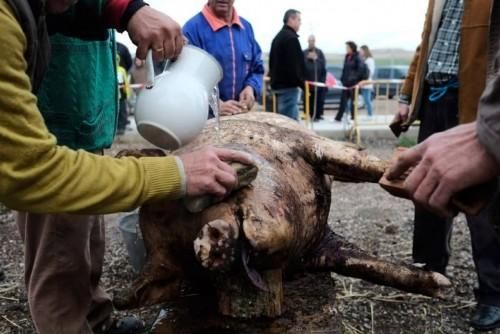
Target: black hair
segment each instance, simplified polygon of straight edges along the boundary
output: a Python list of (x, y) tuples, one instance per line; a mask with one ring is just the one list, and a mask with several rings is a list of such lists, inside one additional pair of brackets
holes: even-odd
[(293, 9), (290, 9), (286, 11), (284, 16), (283, 21), (285, 25), (288, 23), (289, 19), (298, 15), (302, 13), (301, 12), (297, 10)]
[(349, 46), (353, 53), (357, 53), (358, 52), (358, 48), (356, 43), (352, 41), (347, 41), (346, 44), (347, 45)]

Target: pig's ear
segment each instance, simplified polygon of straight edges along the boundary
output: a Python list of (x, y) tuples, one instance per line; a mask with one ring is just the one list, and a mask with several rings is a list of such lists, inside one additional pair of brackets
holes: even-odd
[(147, 157), (161, 157), (166, 156), (165, 152), (159, 149), (142, 149), (140, 150), (123, 150), (119, 152), (116, 156), (116, 158), (129, 157), (134, 157), (138, 158)]

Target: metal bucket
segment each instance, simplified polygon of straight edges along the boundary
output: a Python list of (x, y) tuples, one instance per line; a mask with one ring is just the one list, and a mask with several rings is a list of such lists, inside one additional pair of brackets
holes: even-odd
[(142, 235), (140, 232), (139, 221), (139, 215), (136, 213), (134, 213), (129, 215), (125, 216), (120, 220), (118, 225), (124, 240), (129, 258), (129, 262), (137, 274), (142, 270), (146, 260), (146, 252)]

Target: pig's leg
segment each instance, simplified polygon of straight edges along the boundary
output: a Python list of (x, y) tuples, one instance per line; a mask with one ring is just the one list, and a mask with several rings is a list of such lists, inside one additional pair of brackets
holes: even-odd
[(420, 294), (432, 297), (444, 298), (451, 287), (450, 281), (444, 276), (438, 273), (425, 271), (409, 265), (392, 263), (384, 260), (375, 258), (359, 248), (343, 239), (328, 228), (324, 238), (316, 250), (309, 259), (305, 263), (306, 269), (313, 271), (332, 271), (342, 275), (358, 278), (377, 284), (389, 286), (408, 292)]
[(354, 145), (346, 143), (333, 141), (325, 138), (315, 136), (305, 143), (306, 158), (312, 164), (328, 175), (332, 175), (337, 180), (351, 182), (371, 182), (378, 183), (388, 165), (388, 162), (371, 155)]

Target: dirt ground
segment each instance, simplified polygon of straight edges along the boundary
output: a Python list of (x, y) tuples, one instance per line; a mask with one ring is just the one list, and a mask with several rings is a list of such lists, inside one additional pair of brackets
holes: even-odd
[[(246, 322), (245, 327), (239, 321), (239, 330), (234, 332), (230, 321), (220, 323), (217, 327), (205, 326), (203, 333), (335, 333), (358, 334), (362, 333), (419, 334), (445, 333), (450, 334), (473, 333), (467, 323), (475, 306), (473, 291), (476, 281), (471, 255), (469, 233), (463, 218), (459, 217), (455, 225), (452, 245), (453, 253), (449, 269), (449, 275), (454, 284), (454, 294), (448, 299), (443, 301), (402, 293), (393, 289), (376, 286), (362, 281), (328, 274), (314, 275), (299, 275), (285, 285), (286, 312), (281, 319)], [(330, 223), (336, 232), (382, 258), (411, 261), (412, 205), (406, 201), (394, 199), (380, 190), (377, 185), (335, 183), (333, 187), (333, 204), (331, 210)], [(22, 281), (23, 269), (22, 245), (11, 212), (0, 211), (0, 263), (8, 278), (0, 284), (0, 333), (29, 333), (33, 332)], [(127, 261), (126, 251), (116, 224), (120, 215), (107, 216), (107, 248), (103, 284), (110, 293), (129, 284), (135, 275)], [(183, 306), (163, 305), (131, 313), (143, 318), (151, 325), (161, 309), (174, 316)], [(370, 150), (382, 157), (388, 157), (395, 143), (387, 143), (368, 144)], [(197, 320), (190, 317), (184, 327), (181, 317), (177, 317), (175, 330), (163, 333), (190, 333), (188, 323)], [(112, 151), (131, 145), (126, 142), (121, 142)], [(135, 142), (131, 146), (143, 146)]]

